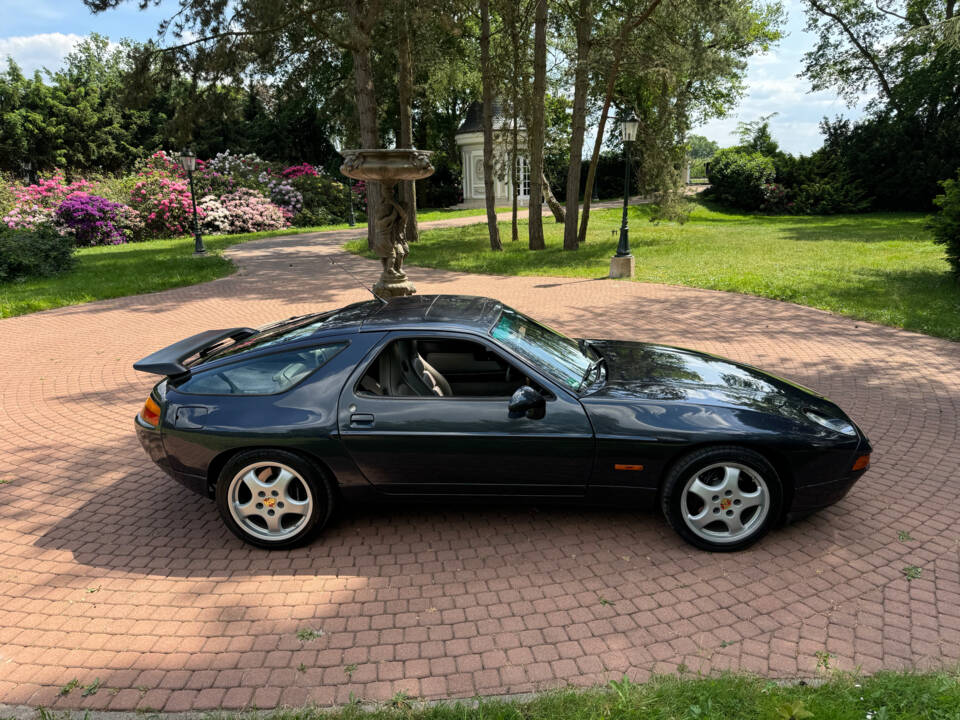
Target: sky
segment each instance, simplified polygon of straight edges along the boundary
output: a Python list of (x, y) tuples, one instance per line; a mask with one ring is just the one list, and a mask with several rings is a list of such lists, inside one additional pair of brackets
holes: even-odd
[[(802, 54), (813, 45), (814, 39), (803, 31), (805, 20), (800, 0), (783, 0), (788, 16), (784, 38), (768, 53), (750, 59), (746, 83), (748, 89), (741, 103), (724, 119), (712, 121), (692, 132), (704, 135), (722, 146), (734, 144), (736, 140), (733, 134), (738, 121), (751, 121), (768, 114), (778, 113), (770, 122), (772, 135), (784, 150), (795, 154), (808, 153), (820, 146), (822, 139), (817, 125), (824, 116), (833, 117), (840, 114), (853, 118), (861, 116), (860, 108), (849, 108), (832, 92), (809, 93), (809, 82), (796, 76), (802, 69)], [(125, 37), (143, 41), (154, 37), (158, 23), (174, 4), (167, 0), (158, 7), (140, 11), (137, 0), (127, 0), (120, 7), (94, 16), (79, 0), (0, 0), (0, 59), (9, 55), (28, 72), (44, 67), (55, 69), (77, 41), (92, 31), (116, 41)]]

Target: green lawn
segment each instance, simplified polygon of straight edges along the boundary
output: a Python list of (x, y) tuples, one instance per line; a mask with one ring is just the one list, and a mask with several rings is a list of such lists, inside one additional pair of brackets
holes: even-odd
[[(960, 341), (960, 286), (950, 277), (942, 246), (935, 245), (923, 227), (924, 215), (913, 213), (880, 213), (833, 216), (770, 216), (735, 214), (700, 202), (685, 225), (649, 222), (650, 206), (630, 207), (631, 248), (636, 258), (636, 281), (683, 285), (753, 294), (819, 308), (850, 316)], [(406, 264), (503, 275), (606, 276), (617, 241), (621, 210), (611, 209), (592, 212), (588, 242), (576, 252), (562, 251), (562, 227), (545, 216), (546, 251), (528, 252), (523, 227), (519, 244), (511, 243), (508, 223), (501, 226), (505, 252), (490, 252), (485, 224), (425, 231)], [(365, 243), (355, 241), (347, 246), (353, 252), (365, 252)]]
[(929, 674), (882, 673), (872, 677), (836, 676), (822, 684), (783, 686), (763, 679), (737, 675), (703, 678), (687, 676), (658, 677), (647, 683), (614, 682), (607, 689), (555, 691), (524, 702), (486, 700), (425, 706), (399, 693), (383, 707), (372, 709), (354, 705), (334, 712), (315, 708), (281, 710), (254, 714), (218, 713), (211, 716), (214, 720), (237, 720), (254, 717), (266, 720), (509, 720), (792, 720), (956, 720), (960, 715), (960, 686), (956, 672)]
[[(0, 284), (0, 318), (97, 300), (152, 292), (209, 281), (233, 273), (234, 265), (222, 255), (221, 251), (232, 245), (259, 238), (308, 232), (350, 229), (346, 223), (319, 227), (301, 228), (226, 236), (208, 236), (203, 240), (211, 255), (204, 258), (192, 258), (193, 238), (185, 238), (149, 241), (133, 244), (78, 249), (78, 267), (72, 272), (49, 278), (28, 279), (21, 282)], [(464, 210), (430, 209), (417, 213), (421, 222), (460, 217), (481, 216), (486, 212), (482, 209)], [(362, 233), (366, 225), (358, 221), (356, 228)]]
[[(236, 235), (204, 237), (204, 243), (209, 252), (209, 256), (197, 258), (192, 256), (193, 238), (164, 239), (114, 246), (82, 248), (77, 251), (78, 263), (73, 271), (49, 278), (29, 278), (24, 281), (0, 284), (0, 317), (9, 317), (37, 311), (98, 300), (152, 292), (209, 281), (232, 273), (235, 265), (222, 255), (222, 250), (232, 245), (253, 239), (290, 234), (290, 229)], [(297, 232), (347, 228), (346, 224), (293, 230)]]

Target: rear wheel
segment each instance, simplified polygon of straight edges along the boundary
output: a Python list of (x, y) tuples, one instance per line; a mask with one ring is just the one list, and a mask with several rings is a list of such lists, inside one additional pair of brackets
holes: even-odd
[(761, 538), (780, 515), (783, 495), (781, 482), (773, 466), (758, 453), (739, 447), (716, 447), (696, 451), (684, 457), (673, 467), (664, 483), (661, 500), (663, 512), (670, 525), (689, 543), (699, 548), (712, 551), (734, 551), (744, 549)]
[(217, 486), (216, 500), (221, 515), (228, 527), (241, 539), (256, 546), (269, 549), (290, 548), (307, 542), (319, 532), (330, 517), (333, 502), (329, 483), (315, 466), (300, 456), (283, 450), (254, 450), (241, 453), (230, 460), (221, 471)]

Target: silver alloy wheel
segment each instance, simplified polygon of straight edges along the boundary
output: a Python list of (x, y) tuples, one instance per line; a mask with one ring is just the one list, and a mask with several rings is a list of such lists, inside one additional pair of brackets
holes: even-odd
[(231, 516), (245, 533), (260, 539), (270, 541), (284, 541), (301, 531), (313, 512), (314, 500), (309, 486), (299, 473), (283, 463), (264, 461), (250, 464), (239, 471), (230, 482), (227, 495)]
[(681, 514), (686, 525), (697, 537), (713, 543), (724, 544), (734, 543), (748, 537), (762, 526), (769, 512), (771, 500), (769, 489), (760, 473), (745, 465), (733, 462), (719, 462), (696, 471), (686, 482), (681, 497)]

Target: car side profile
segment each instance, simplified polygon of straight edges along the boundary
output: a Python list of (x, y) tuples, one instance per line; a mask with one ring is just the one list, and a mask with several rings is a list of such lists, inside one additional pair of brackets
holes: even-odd
[(835, 403), (809, 390), (749, 366), (695, 351), (637, 342), (569, 338), (495, 300), (472, 296), (418, 295), (385, 301), (377, 299), (260, 327), (211, 330), (173, 344), (135, 363), (134, 368), (161, 376), (135, 421), (138, 436), (149, 457), (176, 481), (214, 500), (227, 526), (244, 541), (265, 548), (285, 548), (308, 542), (324, 527), (338, 502), (453, 500), (548, 501), (620, 506), (659, 505), (670, 525), (690, 544), (712, 551), (740, 550), (759, 540), (774, 524), (838, 502), (869, 466), (871, 443)]

